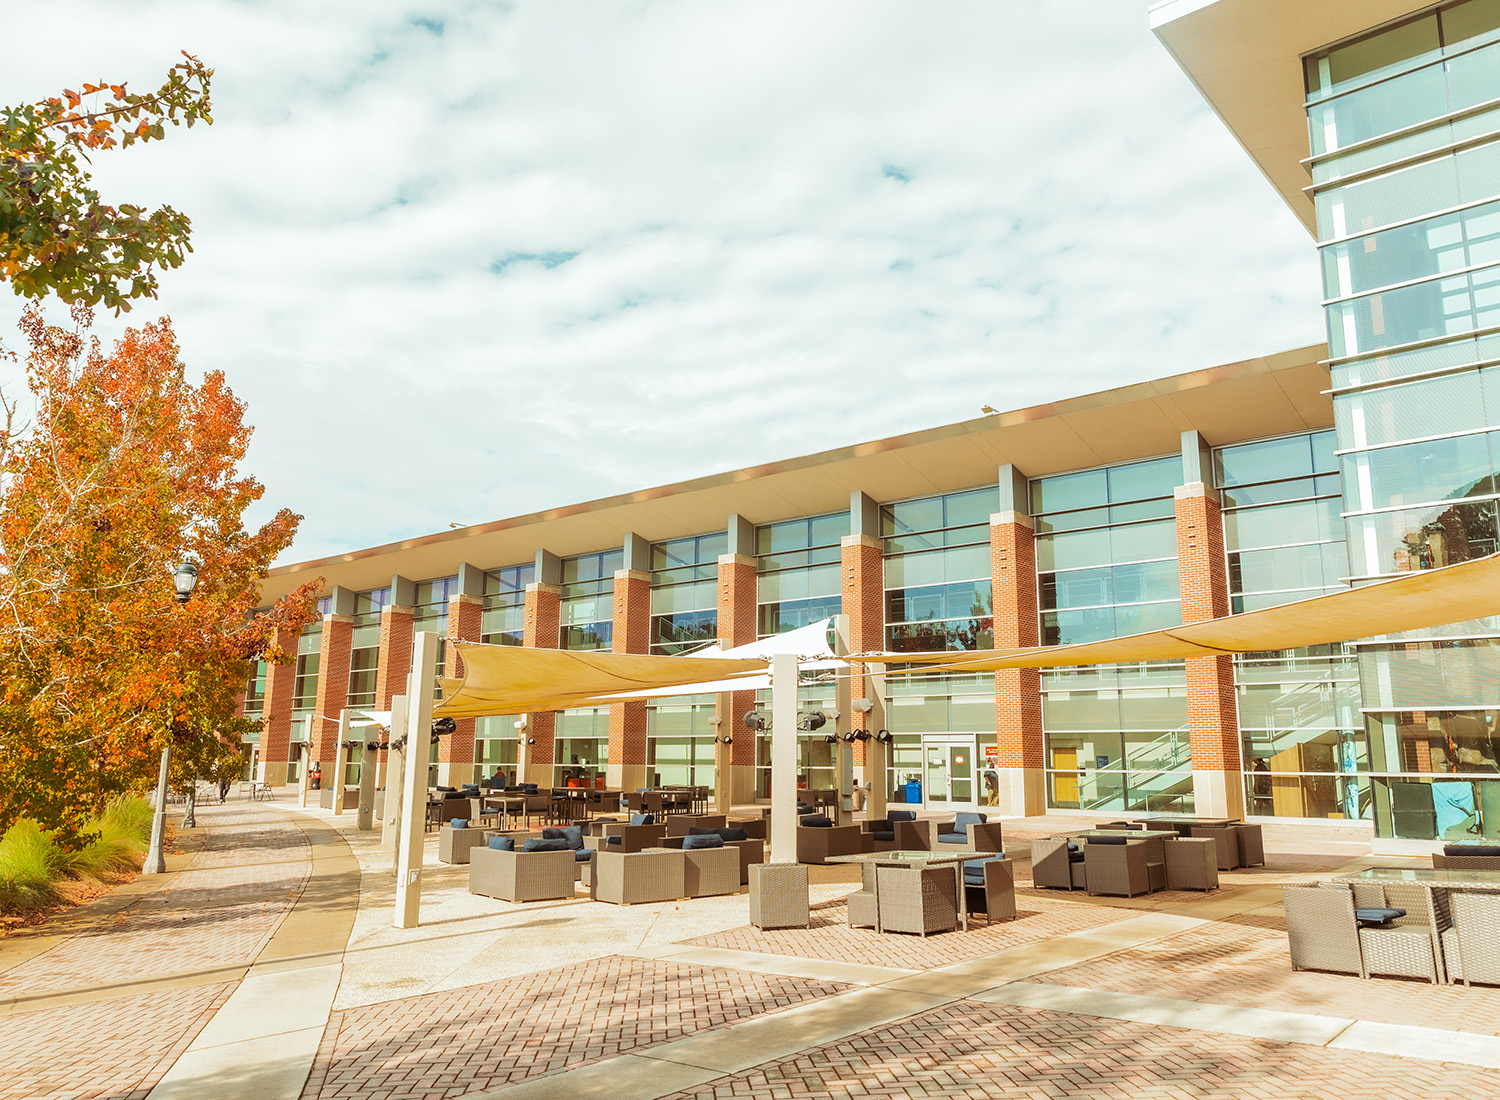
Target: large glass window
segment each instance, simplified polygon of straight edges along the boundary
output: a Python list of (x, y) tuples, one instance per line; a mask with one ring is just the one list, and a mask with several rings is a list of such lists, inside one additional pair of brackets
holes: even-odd
[(712, 787), (715, 782), (715, 728), (711, 722), (715, 715), (715, 702), (712, 694), (658, 700), (647, 705), (647, 777), (651, 785)]
[(316, 704), (322, 633), (321, 620), (307, 626), (299, 637), (293, 693), (293, 714), (305, 713), (313, 710)]
[(577, 709), (559, 712), (555, 729), (555, 759), (557, 768), (554, 783), (559, 786), (590, 787), (603, 786), (607, 771), (609, 742), (608, 731), (609, 707)]
[(505, 645), (524, 645), (526, 587), (535, 580), (535, 564), (524, 564), (486, 572), (484, 602), (481, 620), (481, 640), (484, 644)]
[(998, 489), (988, 488), (888, 505), (880, 510), (884, 543), (886, 648), (910, 652), (993, 648), (992, 564), (990, 550), (989, 517), (998, 507)]
[(354, 624), (351, 639), (350, 672), (345, 704), (349, 708), (371, 709), (376, 705), (376, 690), (380, 649), (380, 614), (390, 601), (391, 589), (387, 587), (356, 594)]
[(802, 627), (841, 612), (841, 538), (849, 532), (849, 513), (841, 512), (762, 526), (755, 531), (758, 560), (757, 597), (757, 636), (765, 637)]
[(572, 650), (608, 650), (612, 647), (613, 629), (613, 588), (615, 572), (623, 567), (623, 551), (617, 550), (590, 554), (564, 559), (562, 563), (562, 590), (560, 614), (560, 648)]
[(718, 557), (727, 552), (727, 533), (719, 533), (664, 542), (652, 545), (651, 652), (670, 655), (690, 651), (717, 640)]
[(435, 633), (439, 636), (437, 671), (439, 677), (446, 675), (446, 647), (448, 624), (449, 601), (457, 592), (457, 576), (422, 582), (416, 586), (416, 603), (414, 619), (414, 631), (418, 633)]

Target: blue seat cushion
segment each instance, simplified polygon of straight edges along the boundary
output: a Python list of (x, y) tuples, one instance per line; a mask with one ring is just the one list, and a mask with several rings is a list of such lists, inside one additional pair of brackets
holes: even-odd
[(515, 851), (515, 838), (511, 836), (493, 836), (488, 839), (488, 848), (503, 851)]
[(831, 828), (833, 824), (832, 820), (824, 815), (804, 815), (798, 824), (804, 827), (823, 828)]
[(1119, 836), (1093, 836), (1088, 839), (1088, 843), (1099, 845), (1125, 845), (1131, 838), (1122, 832)]
[(895, 835), (893, 830), (873, 830), (871, 834), (875, 840), (886, 842), (894, 842)]
[(595, 854), (595, 849), (581, 849), (575, 850), (575, 862), (583, 862), (591, 860)]
[(683, 840), (682, 848), (686, 849), (709, 848), (722, 848), (725, 840), (716, 834), (687, 835)]
[(737, 827), (722, 827), (713, 831), (724, 841), (726, 842), (741, 841), (749, 840), (748, 832), (743, 828)]
[(449, 786), (441, 786), (441, 785), (436, 788), (438, 791), (446, 793), (451, 792), (455, 792), (457, 788)]
[(699, 826), (694, 825), (689, 827), (686, 835), (691, 836), (713, 834), (717, 835), (717, 831), (715, 827)]
[(942, 843), (953, 844), (966, 844), (968, 839), (966, 833), (940, 833), (937, 837), (938, 841)]
[(986, 814), (975, 812), (960, 812), (955, 815), (954, 829), (958, 832), (965, 832), (969, 824), (984, 824), (987, 820)]
[(583, 832), (582, 827), (544, 827), (542, 831), (542, 839), (564, 840), (569, 848), (576, 851), (583, 848)]
[(901, 810), (887, 810), (887, 820), (891, 822), (900, 821), (915, 821), (917, 816), (915, 811)]
[(1407, 910), (1399, 908), (1372, 908), (1355, 908), (1355, 917), (1361, 927), (1380, 927), (1399, 917), (1406, 916)]
[(984, 865), (990, 862), (1002, 862), (1007, 857), (997, 854), (992, 856), (967, 860), (964, 863), (964, 874), (975, 873), (983, 874)]
[(814, 813), (814, 807), (800, 802), (797, 805), (797, 811), (798, 815), (808, 815)]
[(528, 838), (524, 842), (522, 852), (559, 851), (571, 851), (566, 841), (559, 839)]
[(1500, 857), (1500, 846), (1490, 845), (1475, 845), (1451, 844), (1443, 846), (1443, 854), (1450, 856)]
[(622, 838), (618, 835), (611, 835), (606, 838), (606, 843), (613, 845), (620, 845), (622, 842)]
[(462, 818), (451, 818), (448, 823), (451, 828), (456, 829), (468, 828), (469, 823), (468, 819)]
[(654, 823), (654, 818), (652, 814), (648, 813), (637, 813), (630, 816), (629, 824), (634, 826), (641, 825), (649, 825)]

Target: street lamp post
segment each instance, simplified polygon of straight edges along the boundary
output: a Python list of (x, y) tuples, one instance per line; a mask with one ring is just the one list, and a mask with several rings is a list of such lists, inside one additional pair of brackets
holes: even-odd
[[(165, 873), (164, 840), (166, 821), (166, 804), (171, 762), (171, 729), (162, 752), (156, 796), (156, 805), (148, 852), (141, 874), (156, 874)], [(198, 568), (192, 561), (184, 560), (176, 566), (173, 576), (178, 603), (184, 604), (188, 601), (197, 582)]]

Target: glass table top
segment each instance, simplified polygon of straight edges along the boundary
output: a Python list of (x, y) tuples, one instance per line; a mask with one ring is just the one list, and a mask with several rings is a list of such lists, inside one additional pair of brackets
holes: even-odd
[(1500, 890), (1500, 871), (1468, 870), (1441, 868), (1406, 868), (1376, 867), (1348, 874), (1334, 876), (1334, 882), (1379, 881), (1409, 882), (1439, 886), (1457, 886)]
[(826, 857), (826, 863), (879, 863), (894, 864), (951, 863), (983, 858), (999, 854), (969, 851), (954, 853), (944, 853), (921, 850), (894, 850), (885, 852), (847, 855)]

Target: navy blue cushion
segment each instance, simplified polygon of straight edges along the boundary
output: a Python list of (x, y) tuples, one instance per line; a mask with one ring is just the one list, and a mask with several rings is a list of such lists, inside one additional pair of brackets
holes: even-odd
[(457, 788), (449, 786), (443, 786), (439, 785), (436, 789), (441, 792), (455, 792)]
[(549, 839), (529, 838), (524, 841), (522, 852), (549, 851), (571, 851), (566, 841), (559, 839)]
[(740, 841), (744, 841), (749, 839), (746, 829), (735, 827), (721, 827), (713, 831), (725, 842)]
[(797, 811), (798, 815), (806, 815), (814, 813), (814, 807), (800, 802), (797, 805)]
[(962, 844), (967, 843), (967, 834), (955, 833), (939, 833), (937, 836), (938, 841), (942, 843), (955, 844)]
[(915, 821), (917, 816), (915, 811), (901, 810), (887, 810), (887, 820), (892, 822), (899, 821)]
[(491, 849), (505, 851), (515, 851), (515, 838), (511, 836), (493, 836), (488, 839), (488, 847)]
[(1452, 844), (1443, 846), (1443, 854), (1453, 856), (1500, 857), (1500, 846), (1488, 845), (1474, 845)]
[(833, 821), (824, 815), (806, 815), (801, 818), (799, 824), (804, 827), (827, 828), (833, 827)]
[(466, 783), (462, 784), (462, 788), (467, 791), (476, 791), (480, 788), (478, 784), (472, 784)]
[(692, 836), (712, 834), (717, 835), (717, 829), (713, 827), (699, 826), (689, 826), (686, 836)]
[(547, 828), (543, 827), (541, 838), (551, 840), (561, 840), (566, 842), (567, 847), (575, 851), (583, 847), (582, 827), (557, 827)]
[(451, 791), (444, 794), (444, 800), (464, 800), (471, 797), (461, 792)]
[(974, 812), (961, 812), (956, 814), (954, 823), (955, 831), (964, 832), (969, 824), (984, 824), (987, 820), (986, 814)]
[(1399, 908), (1355, 908), (1355, 918), (1362, 927), (1377, 927), (1387, 924), (1392, 920), (1406, 915), (1407, 910)]
[(538, 785), (529, 783), (523, 785), (524, 791), (529, 794), (533, 794), (538, 792)]
[(1006, 857), (1002, 855), (996, 854), (988, 857), (972, 859), (964, 861), (964, 869), (965, 873), (970, 873), (977, 872), (982, 874), (985, 863), (1003, 861)]
[(451, 818), (448, 823), (453, 829), (460, 829), (467, 828), (469, 824), (468, 819), (462, 818)]
[(649, 825), (654, 823), (654, 818), (652, 814), (646, 813), (637, 813), (630, 816), (629, 825)]
[(877, 840), (884, 842), (894, 842), (894, 830), (873, 830), (871, 835)]
[(582, 862), (591, 860), (595, 854), (595, 850), (591, 849), (579, 849), (575, 851), (575, 862)]
[(606, 838), (606, 843), (613, 845), (620, 845), (622, 842), (622, 838), (618, 835), (611, 835)]
[(701, 834), (684, 837), (682, 846), (684, 849), (709, 848), (720, 848), (724, 846), (723, 838), (715, 834)]
[(1098, 845), (1125, 845), (1131, 838), (1122, 832), (1119, 836), (1093, 836), (1088, 838), (1088, 843)]

